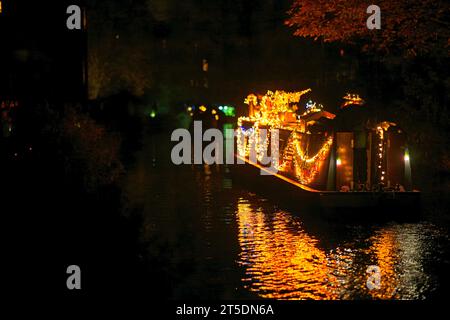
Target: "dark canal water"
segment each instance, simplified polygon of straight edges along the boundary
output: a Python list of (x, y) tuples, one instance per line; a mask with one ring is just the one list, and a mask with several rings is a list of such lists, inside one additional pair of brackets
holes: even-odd
[[(162, 265), (170, 282), (170, 298), (234, 299), (257, 298), (304, 299), (422, 299), (440, 298), (448, 283), (449, 257), (450, 248), (447, 227), (425, 218), (415, 222), (354, 223), (330, 222), (324, 220), (310, 221), (302, 210), (288, 211), (273, 200), (268, 200), (251, 190), (244, 189), (239, 182), (232, 179), (229, 166), (188, 165), (176, 166), (170, 163), (170, 153), (171, 147), (169, 134), (146, 136), (143, 150), (137, 154), (137, 161), (127, 177), (126, 187), (130, 205), (141, 209), (145, 217), (141, 240), (149, 243), (147, 253)], [(381, 274), (379, 289), (369, 290), (366, 284), (368, 277), (367, 268), (372, 265), (379, 266)]]

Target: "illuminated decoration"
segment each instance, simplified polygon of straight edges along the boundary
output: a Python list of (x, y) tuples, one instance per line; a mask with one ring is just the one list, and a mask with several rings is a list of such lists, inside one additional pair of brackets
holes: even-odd
[(225, 116), (230, 117), (234, 117), (235, 115), (235, 108), (231, 106), (223, 106), (222, 110), (225, 115)]
[(281, 125), (284, 121), (286, 116), (293, 117), (292, 120), (295, 121), (296, 117), (294, 113), (297, 109), (297, 106), (292, 104), (298, 103), (301, 97), (305, 94), (311, 91), (311, 89), (307, 89), (299, 92), (287, 92), (278, 90), (274, 92), (269, 90), (266, 94), (259, 99), (254, 94), (248, 95), (244, 102), (244, 103), (248, 104), (251, 108), (256, 110), (251, 110), (250, 115), (251, 118), (258, 119), (260, 123), (264, 125), (275, 126)]
[(249, 135), (252, 133), (253, 128), (246, 130), (241, 126), (240, 125), (236, 131), (237, 141), (237, 147), (238, 155), (241, 157), (245, 157), (247, 154), (247, 143)]
[(235, 117), (236, 110), (233, 106), (225, 105), (219, 105), (221, 106), (213, 105), (202, 105), (198, 106), (187, 106), (186, 109), (187, 113), (191, 116), (193, 116), (196, 110), (197, 111), (198, 109), (198, 113), (202, 113), (209, 112), (208, 110), (210, 110), (212, 116), (214, 119), (216, 115), (221, 116), (220, 114), (222, 114), (227, 117)]
[[(307, 130), (305, 121), (299, 119), (295, 113), (300, 97), (311, 90), (308, 89), (300, 92), (268, 91), (266, 95), (258, 99), (256, 95), (249, 95), (244, 102), (253, 108), (253, 115), (246, 117), (239, 117), (237, 125), (237, 151), (239, 156), (243, 158), (250, 157), (250, 152), (255, 152), (257, 161), (261, 162), (264, 156), (268, 154), (271, 138), (274, 134), (274, 130), (284, 129), (291, 132), (286, 145), (284, 145), (282, 150), (271, 150), (273, 154), (282, 154), (281, 159), (272, 158), (272, 166), (287, 176), (291, 176), (301, 183), (307, 185), (314, 182), (323, 167), (324, 162), (328, 159), (333, 141), (333, 136), (325, 137), (324, 142), (317, 152), (310, 154), (308, 142), (304, 147), (301, 142), (312, 136)], [(307, 112), (314, 113), (323, 110), (323, 106), (310, 101), (307, 105)], [(260, 132), (263, 127), (267, 133), (264, 138)], [(244, 125), (246, 122), (247, 129)]]
[[(280, 170), (285, 171), (287, 170), (286, 162), (287, 164), (292, 157), (294, 168), (294, 172), (297, 179), (302, 183), (307, 185), (312, 183), (318, 174), (324, 162), (328, 157), (330, 149), (333, 143), (333, 138), (329, 136), (317, 153), (312, 156), (309, 156), (302, 146), (296, 132), (293, 132), (288, 143), (288, 147), (280, 165)], [(294, 153), (288, 149), (293, 146), (294, 148)]]
[(306, 110), (303, 114), (302, 116), (309, 115), (307, 114), (323, 111), (324, 108), (323, 105), (319, 104), (316, 103), (311, 100), (309, 100), (306, 105)]
[(385, 148), (386, 150), (385, 132), (392, 126), (396, 126), (396, 124), (391, 122), (390, 122), (385, 121), (378, 124), (376, 130), (379, 140), (377, 151), (377, 167), (379, 174), (380, 178), (380, 182), (384, 184), (385, 180), (386, 171), (383, 169), (385, 165)]
[[(265, 136), (263, 141), (260, 131), (259, 127), (256, 123), (255, 126), (250, 128), (246, 130), (241, 126), (237, 129), (237, 137), (238, 155), (244, 158), (250, 156), (250, 151), (254, 150), (256, 154), (256, 159), (261, 162), (264, 156), (268, 152), (270, 138), (273, 133), (273, 129), (269, 130)], [(273, 164), (277, 167), (279, 161), (273, 160)]]
[(341, 108), (345, 108), (351, 105), (358, 105), (360, 106), (364, 104), (366, 102), (357, 94), (353, 94), (347, 93), (347, 95), (342, 98), (345, 100), (343, 104), (342, 103)]
[(152, 118), (155, 118), (156, 116), (156, 112), (152, 110), (150, 114), (151, 119)]
[(0, 1), (0, 14), (3, 13), (2, 1)]
[(377, 133), (379, 138), (379, 142), (377, 155), (378, 167), (380, 174), (380, 181), (384, 183), (385, 175), (382, 173), (385, 172), (381, 170), (383, 166), (384, 149), (384, 145), (385, 141), (384, 140), (384, 131), (382, 127), (378, 125), (377, 129)]
[[(369, 154), (365, 160), (354, 156), (355, 148), (360, 148), (361, 140), (356, 140), (358, 145), (354, 147), (354, 132), (339, 132), (328, 133), (329, 123), (336, 115), (326, 111), (322, 105), (310, 100), (304, 103), (299, 104), (301, 96), (310, 91), (309, 89), (300, 92), (268, 91), (266, 95), (248, 95), (244, 102), (249, 106), (249, 115), (238, 118), (236, 131), (237, 145), (237, 158), (270, 174), (276, 169), (276, 177), (302, 188), (318, 190), (331, 190), (342, 191), (340, 180), (345, 182), (348, 191), (392, 191), (391, 185), (396, 185), (400, 182), (407, 185), (406, 190), (412, 190), (409, 151), (402, 149), (399, 153), (397, 148), (402, 148), (403, 139), (390, 140), (396, 135), (402, 133), (393, 122), (381, 122), (371, 128), (370, 132), (364, 132), (369, 143), (364, 145)], [(359, 104), (363, 103), (359, 95), (348, 95), (347, 100)], [(355, 164), (362, 167), (361, 172), (366, 171), (367, 178), (354, 173)], [(298, 105), (306, 106), (306, 110), (297, 112)], [(400, 170), (404, 165), (405, 171), (405, 183)], [(334, 157), (329, 157), (334, 149)], [(280, 138), (277, 143), (276, 134)], [(401, 161), (400, 165), (394, 162)], [(341, 116), (345, 117), (345, 111)]]
[(244, 103), (249, 105), (250, 104), (257, 105), (257, 96), (253, 94), (249, 94), (251, 95), (248, 95), (246, 99), (245, 98)]
[(306, 105), (306, 109), (308, 110), (312, 108), (314, 105), (315, 107), (315, 103), (311, 100), (309, 100)]

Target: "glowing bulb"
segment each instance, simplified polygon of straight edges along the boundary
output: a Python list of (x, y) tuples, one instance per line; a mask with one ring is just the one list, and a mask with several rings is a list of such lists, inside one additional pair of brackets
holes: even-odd
[(337, 158), (336, 163), (337, 166), (340, 166), (342, 163), (341, 159), (339, 158)]
[(410, 157), (409, 154), (405, 153), (404, 157), (404, 161), (406, 162), (410, 161)]

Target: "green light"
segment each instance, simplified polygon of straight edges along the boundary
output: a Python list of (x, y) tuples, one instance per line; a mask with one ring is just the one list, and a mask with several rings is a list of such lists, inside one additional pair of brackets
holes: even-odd
[(150, 116), (151, 118), (155, 118), (156, 116), (156, 112), (155, 111), (151, 111)]
[(230, 106), (225, 106), (223, 111), (226, 116), (230, 117), (234, 117), (235, 115), (235, 108)]

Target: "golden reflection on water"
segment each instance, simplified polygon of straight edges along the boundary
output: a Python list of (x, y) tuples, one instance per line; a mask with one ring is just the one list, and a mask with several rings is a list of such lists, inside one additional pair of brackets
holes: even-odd
[[(245, 276), (242, 280), (246, 288), (264, 298), (285, 299), (324, 299), (328, 300), (341, 299), (420, 299), (419, 291), (427, 284), (426, 275), (422, 272), (421, 261), (418, 246), (420, 242), (414, 232), (404, 235), (404, 230), (397, 228), (387, 228), (379, 230), (366, 239), (354, 239), (351, 243), (338, 245), (330, 249), (321, 248), (318, 239), (304, 231), (300, 219), (296, 219), (289, 213), (281, 211), (268, 215), (248, 200), (240, 197), (237, 204), (238, 240), (241, 248), (238, 263), (245, 268)], [(370, 265), (378, 265), (381, 270), (381, 285), (379, 289), (368, 290), (366, 283), (369, 276), (366, 271)]]
[(383, 290), (370, 290), (369, 292), (372, 297), (380, 299), (388, 299), (395, 298), (395, 293), (398, 282), (398, 279), (396, 275), (394, 255), (397, 245), (394, 232), (392, 230), (388, 230), (375, 236), (372, 241), (373, 245), (369, 249), (369, 253), (374, 251), (376, 258), (376, 265), (380, 266), (381, 279), (383, 286)]
[(386, 228), (376, 233), (370, 240), (372, 244), (369, 250), (376, 258), (375, 263), (381, 268), (382, 290), (373, 290), (369, 292), (373, 298), (382, 299), (419, 299), (424, 298), (423, 293), (428, 290), (431, 284), (429, 276), (424, 272), (423, 263), (423, 257), (427, 251), (420, 237), (420, 226), (407, 225), (402, 227), (396, 226), (390, 228)]

